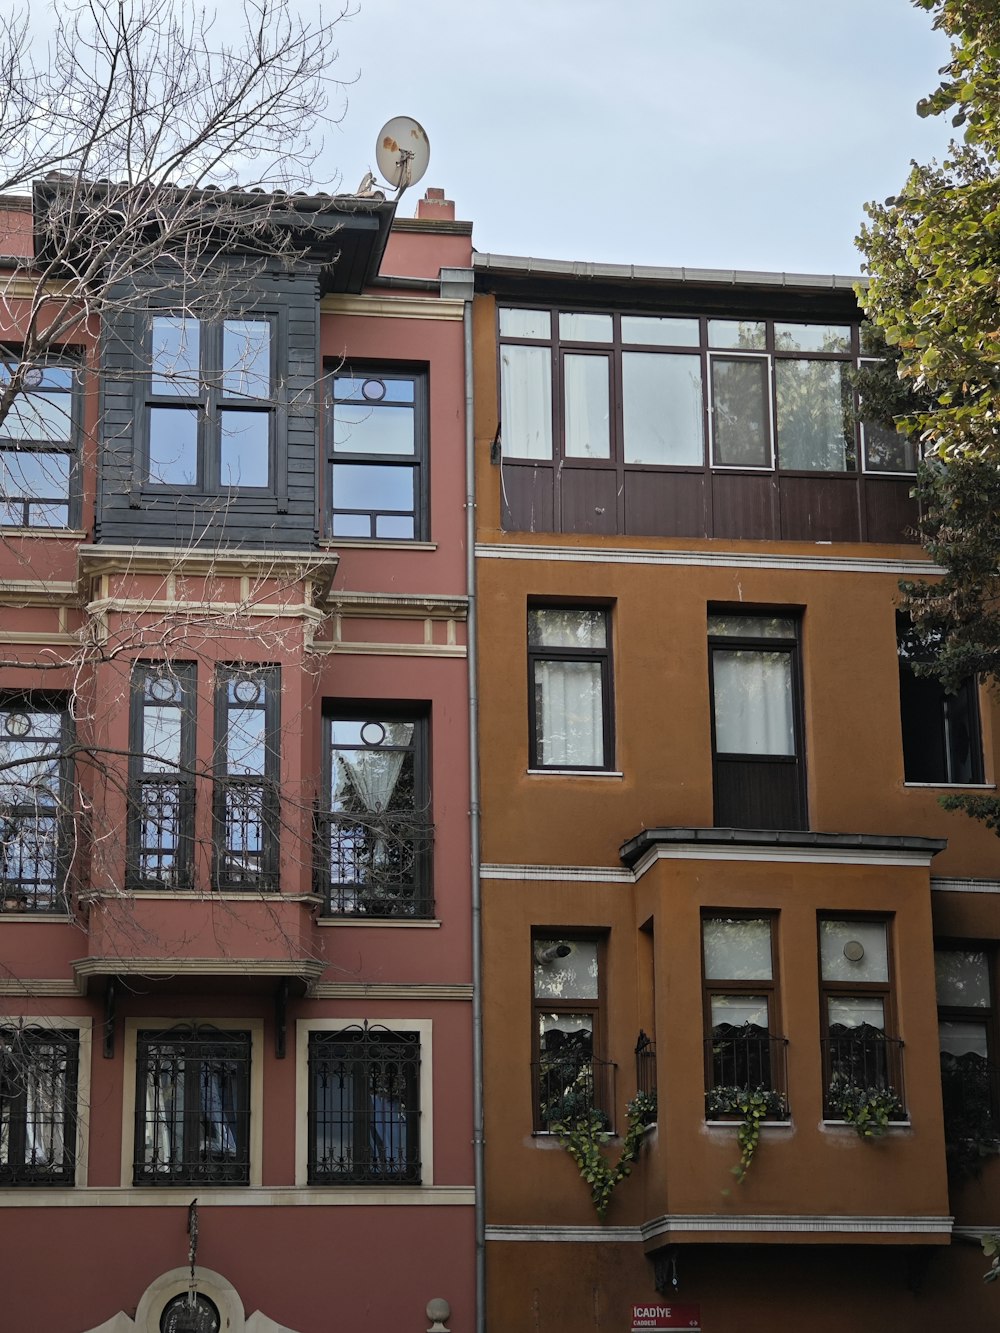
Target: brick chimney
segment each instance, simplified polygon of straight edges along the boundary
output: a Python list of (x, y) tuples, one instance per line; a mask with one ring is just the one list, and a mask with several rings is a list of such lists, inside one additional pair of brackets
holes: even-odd
[(423, 220), (446, 221), (455, 221), (455, 206), (454, 201), (447, 199), (443, 189), (435, 188), (428, 188), (424, 196), (418, 202), (416, 217)]

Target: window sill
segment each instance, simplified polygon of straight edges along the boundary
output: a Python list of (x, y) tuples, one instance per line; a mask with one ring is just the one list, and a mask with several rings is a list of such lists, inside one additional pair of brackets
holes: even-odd
[(0, 910), (0, 924), (15, 923), (73, 924), (74, 920), (73, 916), (65, 912), (54, 912), (37, 910)]
[(622, 771), (617, 770), (547, 767), (543, 768), (529, 768), (525, 770), (528, 776), (545, 776), (623, 779), (624, 775)]
[[(737, 1115), (732, 1118), (724, 1120), (718, 1119), (706, 1119), (704, 1123), (709, 1128), (726, 1128), (731, 1129), (744, 1123), (743, 1119)], [(782, 1120), (766, 1119), (760, 1121), (760, 1127), (790, 1130), (794, 1127), (791, 1117)]]
[(904, 787), (908, 789), (928, 789), (932, 790), (939, 789), (951, 791), (955, 790), (988, 791), (996, 790), (996, 783), (982, 783), (912, 782), (904, 781)]
[[(857, 1134), (856, 1123), (840, 1119), (831, 1119), (825, 1118), (820, 1122), (823, 1128), (846, 1128)], [(889, 1122), (885, 1128), (885, 1132), (898, 1129), (912, 1129), (912, 1122), (908, 1119)]]
[(63, 540), (71, 540), (77, 542), (86, 541), (88, 534), (87, 530), (83, 529), (60, 527), (20, 527), (0, 525), (6, 537), (56, 538)]
[(398, 919), (390, 917), (365, 917), (322, 915), (317, 918), (315, 924), (320, 927), (339, 927), (397, 928), (414, 929), (436, 929), (441, 927), (441, 919)]
[(321, 539), (318, 544), (321, 549), (360, 549), (422, 551), (434, 551), (438, 549), (437, 543), (432, 542), (404, 539), (374, 539), (325, 537)]

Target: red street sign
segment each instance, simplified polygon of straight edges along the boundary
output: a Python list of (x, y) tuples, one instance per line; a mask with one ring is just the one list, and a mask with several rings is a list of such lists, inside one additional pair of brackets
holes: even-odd
[(633, 1306), (632, 1321), (632, 1333), (637, 1333), (641, 1330), (673, 1330), (677, 1329), (700, 1330), (700, 1305), (688, 1303), (684, 1304), (671, 1303), (669, 1304), (641, 1305), (637, 1304)]

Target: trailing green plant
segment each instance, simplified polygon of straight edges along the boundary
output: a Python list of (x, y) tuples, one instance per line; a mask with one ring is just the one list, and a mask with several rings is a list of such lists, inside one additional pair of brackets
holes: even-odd
[(637, 1160), (645, 1131), (656, 1117), (656, 1094), (639, 1093), (627, 1106), (628, 1125), (617, 1162), (612, 1164), (602, 1151), (611, 1138), (606, 1113), (593, 1108), (574, 1120), (554, 1123), (552, 1129), (565, 1149), (577, 1165), (582, 1179), (590, 1186), (592, 1202), (599, 1220), (604, 1221), (614, 1188), (631, 1173), (631, 1165)]
[(983, 1282), (992, 1283), (1000, 1279), (1000, 1235), (994, 1233), (984, 1235), (981, 1240), (984, 1256), (992, 1259), (991, 1267), (983, 1276)]
[(892, 1089), (871, 1087), (867, 1088), (852, 1083), (842, 1076), (835, 1074), (828, 1091), (828, 1105), (830, 1112), (841, 1115), (845, 1122), (851, 1124), (862, 1139), (869, 1139), (884, 1136), (891, 1122), (905, 1118), (905, 1109), (901, 1100)]
[(706, 1112), (709, 1118), (727, 1115), (743, 1117), (737, 1129), (737, 1139), (741, 1154), (739, 1163), (730, 1169), (738, 1183), (742, 1183), (752, 1163), (759, 1143), (761, 1122), (766, 1119), (785, 1119), (788, 1114), (787, 1102), (783, 1094), (761, 1087), (715, 1086), (706, 1094)]

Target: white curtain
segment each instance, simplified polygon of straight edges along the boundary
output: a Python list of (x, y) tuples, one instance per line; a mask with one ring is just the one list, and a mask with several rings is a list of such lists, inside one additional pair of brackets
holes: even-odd
[(526, 346), (504, 345), (501, 351), (502, 444), (504, 456), (512, 458), (552, 459), (552, 445), (551, 353), (548, 348)]
[(795, 755), (792, 703), (791, 657), (788, 653), (716, 649), (713, 653), (713, 677), (715, 702), (716, 748), (719, 754)]
[(538, 763), (546, 766), (602, 767), (604, 763), (602, 679), (600, 663), (557, 661), (537, 661), (535, 666), (536, 718), (536, 747)]
[(61, 1165), (65, 1155), (64, 1133), (65, 1085), (63, 1075), (54, 1068), (59, 1055), (54, 1051), (46, 1048), (38, 1065), (32, 1063), (25, 1071), (26, 1096), (25, 1149), (25, 1163), (29, 1165)]

